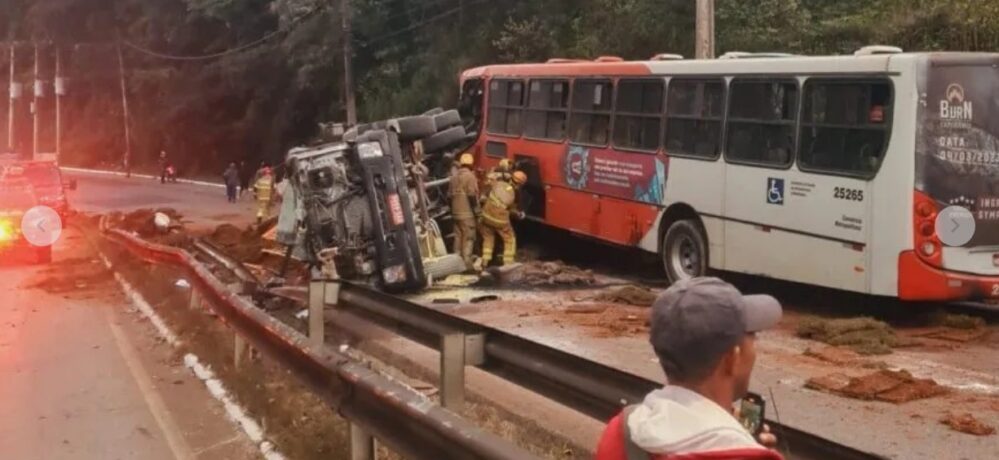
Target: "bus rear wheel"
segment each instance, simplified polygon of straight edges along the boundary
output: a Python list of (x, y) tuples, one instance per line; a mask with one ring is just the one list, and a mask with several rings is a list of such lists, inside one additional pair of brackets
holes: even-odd
[(701, 224), (694, 220), (679, 220), (670, 225), (664, 235), (661, 247), (661, 257), (668, 280), (672, 283), (682, 280), (708, 275), (708, 265), (707, 239)]

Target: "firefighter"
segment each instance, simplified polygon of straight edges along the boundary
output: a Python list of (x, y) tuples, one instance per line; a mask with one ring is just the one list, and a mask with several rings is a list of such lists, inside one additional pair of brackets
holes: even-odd
[(469, 270), (473, 267), (473, 256), (476, 228), (476, 218), (480, 215), (478, 181), (472, 170), (474, 160), (471, 153), (464, 153), (459, 158), (459, 168), (454, 171), (450, 179), (451, 208), (454, 221), (454, 244), (453, 253), (460, 254)]
[(268, 166), (264, 166), (259, 173), (258, 177), (254, 185), (254, 192), (257, 202), (257, 223), (260, 224), (265, 217), (268, 217), (270, 205), (274, 190), (274, 180), (272, 170)]
[(501, 159), (499, 163), (488, 172), (486, 178), (486, 185), (490, 186), (495, 182), (499, 180), (510, 182), (511, 178), (510, 174), (511, 174), (510, 160), (506, 159)]
[(521, 171), (514, 171), (510, 176), (510, 181), (500, 178), (495, 181), (489, 189), (484, 199), (482, 214), (479, 220), (479, 230), (483, 240), (482, 249), (483, 264), (487, 265), (492, 258), (496, 235), (498, 234), (502, 240), (504, 249), (502, 260), (503, 265), (514, 262), (516, 251), (516, 237), (510, 221), (511, 215), (523, 219), (524, 213), (516, 208), (516, 190), (526, 182), (527, 178), (525, 173)]

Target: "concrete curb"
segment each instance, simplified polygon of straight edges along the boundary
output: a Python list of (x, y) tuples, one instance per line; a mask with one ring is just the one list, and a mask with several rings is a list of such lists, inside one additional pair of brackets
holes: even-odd
[[(61, 170), (75, 173), (94, 174), (116, 176), (123, 177), (127, 176), (124, 172), (116, 171), (98, 170), (82, 168), (60, 166)], [(222, 188), (225, 188), (224, 184), (211, 182), (185, 179), (177, 179), (177, 183), (182, 183), (203, 186)], [(158, 176), (156, 176), (145, 174), (137, 174), (133, 173), (130, 177), (145, 179), (158, 179)]]

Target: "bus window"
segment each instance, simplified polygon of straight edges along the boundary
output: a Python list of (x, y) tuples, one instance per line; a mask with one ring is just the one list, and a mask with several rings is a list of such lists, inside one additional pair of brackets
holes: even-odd
[(665, 140), (667, 153), (712, 159), (717, 158), (720, 151), (720, 144), (723, 113), (724, 87), (722, 80), (718, 79), (705, 80), (698, 79), (675, 78), (670, 81), (668, 90)]
[(562, 141), (565, 137), (565, 126), (568, 107), (568, 80), (531, 80), (528, 101), (528, 109), (526, 110), (524, 132), (525, 136), (530, 138)]
[(660, 144), (664, 82), (660, 80), (620, 80), (618, 87), (618, 95), (616, 102), (614, 128), (614, 145), (621, 148), (654, 151), (658, 149)]
[(488, 131), (492, 133), (519, 136), (521, 132), (521, 111), (524, 104), (524, 83), (519, 80), (491, 80), (489, 87)]
[(855, 81), (810, 79), (804, 86), (804, 104), (800, 135), (799, 165), (802, 169), (837, 174), (871, 176), (878, 170), (885, 150), (891, 117), (891, 87), (888, 81)]
[(467, 80), (463, 85), (458, 109), (467, 132), (480, 132), (483, 115), (483, 103), (484, 95), (483, 80), (479, 78)]
[(795, 144), (795, 124), (798, 102), (798, 89), (795, 81), (779, 81), (743, 80), (736, 79), (730, 84), (730, 101), (727, 127), (726, 158), (735, 163), (741, 162), (777, 166), (789, 166), (792, 161), (792, 154)]
[(574, 142), (593, 145), (604, 146), (608, 145), (612, 105), (613, 90), (611, 81), (601, 80), (576, 80), (574, 84), (572, 115), (570, 122), (571, 140)]

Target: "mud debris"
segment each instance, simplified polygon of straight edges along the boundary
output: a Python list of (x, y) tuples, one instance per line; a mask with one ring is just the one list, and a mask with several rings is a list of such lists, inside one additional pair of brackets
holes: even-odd
[(980, 421), (969, 413), (958, 414), (948, 413), (939, 422), (945, 424), (955, 431), (978, 436), (989, 436), (995, 434), (996, 430), (995, 428)]
[(934, 318), (934, 324), (943, 327), (953, 329), (966, 330), (983, 329), (986, 325), (986, 321), (982, 318), (964, 314), (952, 314), (942, 313)]
[(216, 227), (212, 233), (206, 238), (219, 247), (226, 253), (232, 257), (242, 262), (255, 261), (260, 260), (263, 244), (260, 235), (252, 226), (242, 230), (231, 224), (223, 224)]
[(634, 285), (626, 285), (604, 291), (596, 295), (592, 300), (603, 302), (619, 303), (645, 307), (650, 307), (657, 298), (657, 294), (650, 289)]
[(858, 377), (848, 377), (841, 373), (835, 373), (809, 379), (805, 384), (806, 388), (830, 393), (859, 400), (875, 400), (897, 404), (944, 395), (950, 391), (946, 388), (940, 385), (931, 379), (919, 379), (914, 377), (907, 371), (880, 370)]
[(154, 221), (154, 217), (156, 213), (161, 213), (167, 215), (170, 219), (172, 223), (171, 228), (178, 228), (182, 226), (183, 215), (172, 208), (159, 208), (155, 209), (140, 209), (124, 214), (115, 213), (111, 215), (112, 226), (134, 232), (145, 238), (154, 236), (160, 233), (156, 228)]
[(798, 325), (796, 333), (799, 337), (814, 340), (835, 346), (846, 347), (862, 355), (879, 355), (891, 353), (892, 349), (902, 343), (894, 331), (887, 323), (866, 317), (838, 319), (806, 318)]
[(499, 284), (507, 286), (590, 286), (596, 283), (595, 276), (591, 270), (584, 270), (573, 266), (567, 265), (560, 261), (553, 261), (549, 262), (527, 262), (499, 269), (490, 269), (493, 278), (497, 280)]
[(876, 369), (883, 369), (888, 367), (887, 362), (871, 360), (850, 349), (832, 346), (825, 347), (815, 348), (809, 347), (803, 353), (803, 355), (817, 359), (821, 361), (839, 366), (851, 366)]

